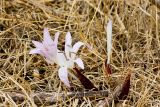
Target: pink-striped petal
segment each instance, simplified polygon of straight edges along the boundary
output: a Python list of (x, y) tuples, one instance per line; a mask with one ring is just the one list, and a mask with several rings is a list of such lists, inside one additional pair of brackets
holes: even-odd
[(74, 62), (82, 69), (84, 69), (84, 65), (82, 60), (79, 58), (77, 58)]
[(39, 54), (46, 58), (50, 58), (50, 57), (47, 51), (35, 48), (36, 49), (32, 49), (29, 53), (30, 54)]
[(61, 67), (58, 72), (59, 77), (62, 82), (67, 86), (70, 87), (69, 81), (68, 78), (68, 72), (66, 67)]
[(43, 44), (41, 42), (35, 41), (33, 39), (32, 43), (35, 45), (36, 48), (43, 49)]
[(44, 35), (43, 33), (44, 37), (43, 43), (47, 46), (48, 45), (52, 45), (53, 43), (53, 41), (47, 28), (44, 28), (44, 33), (43, 31)]
[(49, 44), (46, 46), (44, 47), (46, 47), (48, 51), (48, 55), (52, 57), (52, 58), (56, 58), (58, 49), (57, 48), (58, 40), (59, 36), (59, 32), (58, 31), (55, 35), (55, 38), (53, 44)]
[(36, 48), (34, 49), (33, 49), (28, 53), (31, 54), (42, 54), (40, 50)]
[(54, 44), (56, 47), (58, 43), (58, 39), (60, 34), (58, 31), (56, 34), (55, 32)]

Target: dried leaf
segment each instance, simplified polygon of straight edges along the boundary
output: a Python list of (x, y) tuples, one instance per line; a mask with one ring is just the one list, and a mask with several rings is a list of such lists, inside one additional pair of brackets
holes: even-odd
[(112, 72), (111, 65), (107, 63), (107, 59), (105, 62), (105, 69), (107, 76), (111, 74), (112, 74)]
[(123, 83), (124, 84), (122, 84), (116, 88), (116, 89), (113, 95), (115, 102), (116, 103), (120, 101), (118, 100), (125, 100), (127, 98), (129, 91), (130, 86), (130, 82), (131, 72), (129, 72), (126, 77)]
[(85, 88), (86, 89), (90, 89), (88, 90), (92, 89), (93, 91), (97, 91), (98, 90), (88, 78), (82, 74), (80, 70), (76, 68), (73, 69), (77, 72), (76, 73), (78, 78), (82, 84)]
[(125, 100), (127, 98), (129, 91), (130, 86), (130, 82), (131, 72), (129, 72), (126, 77), (124, 81), (121, 85), (117, 86), (117, 87), (114, 92), (113, 95), (114, 96), (110, 96), (106, 98), (106, 99), (99, 103), (101, 104), (98, 104), (102, 107), (108, 107), (106, 106), (112, 107), (113, 105), (112, 104), (114, 99), (114, 103), (116, 104), (120, 101), (118, 100)]

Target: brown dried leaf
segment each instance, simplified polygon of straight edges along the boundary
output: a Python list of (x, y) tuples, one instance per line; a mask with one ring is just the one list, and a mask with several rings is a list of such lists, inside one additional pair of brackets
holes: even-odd
[(104, 98), (106, 99), (102, 101), (99, 105), (102, 107), (107, 107), (110, 106), (108, 107), (112, 106), (110, 107), (114, 106), (112, 104), (114, 99), (114, 103), (117, 104), (118, 104), (119, 100), (125, 100), (127, 98), (129, 91), (130, 86), (130, 82), (131, 72), (129, 72), (126, 77), (124, 81), (121, 85), (117, 86), (117, 87), (114, 92), (113, 95), (114, 96), (110, 96), (106, 98)]
[(113, 95), (115, 102), (116, 103), (120, 101), (118, 100), (125, 100), (127, 98), (129, 91), (130, 86), (130, 82), (131, 72), (129, 72), (126, 77), (123, 83), (124, 84), (122, 84), (116, 88), (116, 89)]
[(105, 68), (106, 74), (107, 76), (112, 74), (112, 72), (111, 65), (109, 64), (107, 64), (107, 59), (105, 62)]
[(85, 88), (86, 89), (90, 89), (88, 90), (92, 89), (93, 91), (97, 91), (98, 90), (88, 78), (82, 74), (80, 70), (76, 68), (73, 69), (77, 72), (76, 73), (78, 78), (82, 84)]

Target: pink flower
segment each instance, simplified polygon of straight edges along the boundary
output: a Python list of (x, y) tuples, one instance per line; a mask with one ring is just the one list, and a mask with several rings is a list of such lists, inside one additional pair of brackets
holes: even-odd
[(57, 49), (57, 48), (59, 33), (57, 33), (56, 32), (54, 42), (51, 38), (47, 28), (45, 28), (44, 31), (44, 41), (43, 39), (42, 43), (37, 41), (32, 41), (36, 48), (30, 51), (30, 54), (39, 54), (43, 56), (44, 56), (46, 61), (51, 64), (55, 63), (60, 66), (59, 71), (58, 69), (58, 74), (60, 79), (66, 86), (70, 87), (69, 81), (68, 78), (68, 69), (73, 69), (75, 63), (82, 69), (84, 69), (84, 65), (82, 60), (81, 59), (76, 57), (76, 54), (81, 46), (85, 44), (81, 42), (77, 42), (72, 48), (72, 43), (71, 34), (69, 32), (66, 34), (65, 43), (65, 52), (63, 52)]
[(58, 40), (59, 34), (59, 33), (58, 31), (55, 35), (55, 37), (54, 42), (51, 38), (49, 32), (47, 28), (45, 28), (43, 32), (44, 37), (44, 41), (43, 39), (42, 43), (37, 41), (32, 41), (32, 42), (36, 47), (35, 49), (31, 50), (29, 54), (39, 54), (45, 57), (47, 62), (53, 64), (55, 61), (56, 63), (57, 50), (58, 52), (57, 47)]

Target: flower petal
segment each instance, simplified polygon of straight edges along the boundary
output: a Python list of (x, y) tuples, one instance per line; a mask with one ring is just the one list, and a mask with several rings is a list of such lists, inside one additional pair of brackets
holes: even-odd
[(69, 81), (68, 78), (68, 72), (66, 67), (61, 67), (58, 72), (59, 77), (62, 82), (67, 86), (70, 87)]
[(33, 49), (28, 53), (31, 54), (42, 54), (40, 50), (36, 48), (34, 49)]
[(54, 45), (58, 46), (57, 45), (58, 43), (58, 39), (60, 34), (61, 33), (57, 32), (56, 31), (54, 41)]
[(41, 42), (35, 41), (33, 39), (32, 43), (35, 45), (36, 48), (43, 49), (43, 44)]
[(72, 43), (71, 33), (69, 32), (67, 32), (65, 40), (65, 44), (69, 45), (73, 44)]
[(79, 49), (83, 44), (84, 46), (84, 43), (82, 42), (79, 42), (75, 43), (73, 47), (72, 52), (77, 53)]
[(67, 59), (70, 59), (70, 52), (72, 48), (72, 44), (71, 46), (72, 42), (72, 40), (70, 32), (67, 32), (65, 39), (65, 52)]
[(71, 54), (71, 58), (74, 59), (75, 59), (76, 55), (76, 54), (81, 46), (85, 44), (82, 42), (78, 42), (76, 43), (75, 43), (72, 49)]
[(73, 61), (82, 69), (84, 69), (84, 65), (82, 60), (79, 58), (77, 58), (77, 59)]
[(30, 54), (39, 54), (46, 58), (50, 58), (50, 57), (48, 53), (48, 52), (45, 51), (40, 49), (34, 48), (36, 49), (32, 49), (29, 53)]
[(47, 46), (48, 45), (53, 45), (53, 41), (48, 30), (48, 28), (44, 28), (44, 29), (43, 33), (44, 37), (43, 43)]
[(47, 48), (48, 52), (48, 54), (50, 57), (55, 59), (57, 56), (58, 49), (57, 48), (58, 40), (59, 36), (59, 32), (58, 31), (55, 35), (55, 40), (54, 38), (53, 44), (49, 44), (46, 46), (45, 47)]
[(63, 52), (58, 51), (56, 59), (56, 61), (55, 64), (56, 62), (59, 66), (63, 67), (61, 66), (66, 66), (67, 60), (66, 62), (66, 58)]

